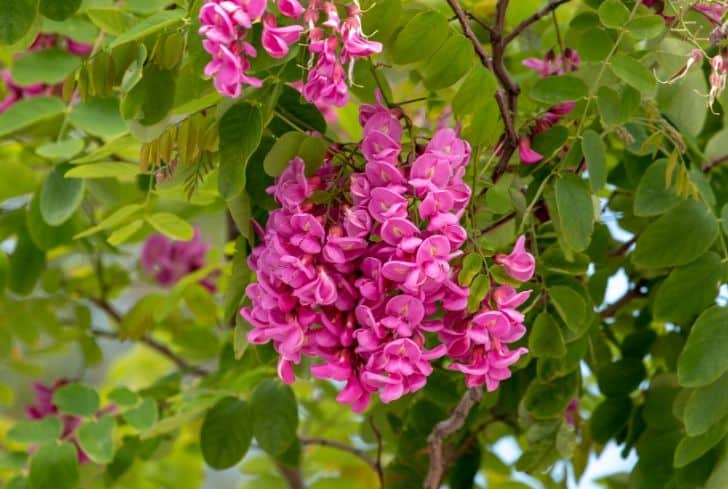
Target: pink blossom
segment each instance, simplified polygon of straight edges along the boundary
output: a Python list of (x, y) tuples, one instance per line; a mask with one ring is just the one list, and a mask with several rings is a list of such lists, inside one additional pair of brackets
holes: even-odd
[(534, 274), (535, 268), (535, 261), (533, 256), (529, 253), (525, 251), (525, 236), (521, 235), (517, 240), (512, 252), (508, 255), (498, 254), (495, 258), (496, 263), (501, 264), (509, 275), (516, 280), (523, 282), (530, 280)]
[(543, 159), (543, 155), (542, 155), (531, 148), (531, 139), (527, 136), (521, 136), (519, 142), (519, 157), (522, 163), (527, 164), (534, 164), (539, 162)]
[(297, 0), (278, 0), (277, 3), (278, 9), (282, 14), (286, 16), (294, 19), (298, 19), (303, 14), (305, 10)]
[[(140, 260), (142, 267), (146, 273), (154, 277), (159, 285), (166, 287), (172, 286), (185, 276), (203, 267), (206, 253), (209, 247), (207, 243), (203, 240), (199, 229), (195, 228), (194, 237), (188, 241), (173, 241), (160, 234), (154, 234), (146, 240), (142, 249)], [(200, 284), (213, 292), (216, 288), (213, 280), (214, 276), (211, 275), (201, 280)]]
[(271, 57), (276, 58), (284, 58), (288, 53), (290, 46), (298, 41), (304, 28), (299, 25), (294, 25), (282, 27), (277, 27), (275, 17), (270, 14), (266, 14), (263, 18), (263, 22), (262, 45)]
[(716, 25), (720, 25), (725, 14), (728, 9), (728, 4), (725, 4), (717, 2), (710, 3), (706, 2), (697, 2), (691, 7), (701, 13), (712, 23)]

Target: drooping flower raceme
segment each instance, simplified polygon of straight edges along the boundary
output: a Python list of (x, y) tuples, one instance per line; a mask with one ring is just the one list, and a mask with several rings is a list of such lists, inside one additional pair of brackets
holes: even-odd
[[(452, 129), (440, 129), (420, 152), (407, 156), (402, 153), (400, 112), (378, 103), (361, 107), (360, 118), (364, 136), (359, 148), (366, 159), (364, 167), (348, 174), (335, 167), (329, 157), (315, 175), (306, 176), (304, 161), (295, 157), (269, 190), (281, 207), (270, 214), (260, 245), (254, 249), (248, 261), (258, 280), (246, 289), (251, 305), (242, 309), (241, 313), (253, 327), (247, 338), (254, 344), (271, 342), (279, 355), (278, 374), (286, 382), (294, 382), (293, 366), (309, 355), (322, 361), (311, 368), (313, 376), (346, 383), (337, 399), (359, 412), (365, 409), (376, 392), (384, 403), (421, 389), (433, 370), (433, 362), (448, 355), (449, 368), (465, 373), (468, 385), (485, 385), (491, 390), (511, 375), (508, 367), (526, 351), (506, 347), (524, 334), (523, 317), (516, 309), (528, 298), (528, 292), (518, 293), (510, 287), (497, 287), (476, 315), (465, 312), (469, 291), (456, 283), (458, 257), (468, 234), (459, 222), (472, 193), (463, 179), (471, 148)], [(503, 260), (522, 281), (529, 272), (528, 256), (520, 240), (515, 251)], [(315, 194), (331, 196), (325, 203), (311, 197)]]
[(265, 51), (273, 58), (284, 58), (305, 33), (309, 54), (308, 73), (300, 91), (308, 101), (319, 106), (344, 106), (348, 100), (348, 84), (352, 81), (354, 64), (356, 60), (381, 52), (382, 44), (368, 40), (362, 29), (361, 10), (356, 0), (346, 7), (346, 16), (342, 21), (336, 4), (330, 1), (310, 0), (305, 8), (296, 0), (277, 0), (277, 8), (283, 19), (277, 19), (273, 12), (266, 11), (268, 2), (264, 0), (207, 0), (199, 12), (201, 26), (199, 33), (204, 37), (203, 46), (213, 58), (205, 69), (205, 74), (214, 78), (214, 84), (219, 93), (231, 97), (238, 97), (244, 85), (260, 87), (263, 81), (247, 74), (251, 67), (250, 59), (258, 56), (253, 41), (248, 39), (253, 23), (262, 21), (263, 26), (260, 43)]
[[(534, 164), (539, 162), (545, 157), (532, 148), (532, 140), (539, 134), (549, 129), (572, 111), (575, 105), (573, 101), (566, 101), (549, 108), (532, 126), (528, 135), (522, 135), (519, 139), (519, 156), (523, 164)], [(522, 62), (527, 67), (538, 72), (541, 77), (557, 76), (578, 70), (581, 60), (576, 50), (567, 47), (561, 54), (555, 54), (551, 49), (543, 59), (535, 58), (528, 58)]]
[[(142, 249), (140, 260), (142, 267), (146, 273), (154, 277), (158, 284), (164, 287), (169, 287), (178, 282), (181, 278), (202, 268), (205, 263), (205, 256), (209, 247), (208, 243), (203, 240), (199, 229), (195, 228), (194, 237), (188, 241), (173, 241), (161, 234), (153, 234), (146, 240)], [(213, 292), (216, 288), (212, 275), (200, 280), (200, 285)]]

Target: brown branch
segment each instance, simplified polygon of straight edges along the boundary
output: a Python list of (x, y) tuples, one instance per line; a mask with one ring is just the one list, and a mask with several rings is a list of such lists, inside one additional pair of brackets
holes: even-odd
[(383, 444), (382, 436), (374, 421), (373, 417), (370, 416), (369, 419), (370, 426), (375, 436), (377, 443), (376, 466), (377, 473), (379, 480), (381, 488), (384, 488), (384, 474), (381, 461), (382, 460)]
[[(474, 15), (465, 12), (455, 0), (446, 0), (455, 14), (462, 28), (465, 37), (469, 39), (482, 65), (494, 73), (501, 86), (496, 92), (496, 99), (505, 129), (506, 135), (501, 148), (500, 158), (493, 174), (493, 181), (497, 181), (506, 169), (511, 157), (518, 145), (518, 138), (515, 126), (518, 96), (520, 92), (520, 88), (516, 81), (511, 77), (504, 64), (504, 58), (506, 44), (504, 34), (505, 18), (509, 0), (499, 0), (496, 6), (495, 25), (491, 27), (480, 21)], [(473, 19), (490, 32), (493, 54), (492, 58), (486, 54), (480, 42), (472, 30), (467, 18)]]
[(329, 447), (347, 452), (359, 458), (370, 466), (374, 470), (378, 473), (382, 470), (376, 460), (363, 450), (339, 441), (325, 438), (319, 438), (299, 437), (300, 442), (304, 446), (319, 445), (317, 446)]
[(705, 163), (701, 168), (703, 173), (708, 173), (714, 168), (724, 163), (728, 162), (728, 153), (726, 155), (716, 158)]
[[(171, 360), (179, 369), (196, 376), (202, 377), (210, 374), (206, 369), (190, 364), (171, 350), (169, 347), (149, 337), (142, 337), (139, 341), (143, 344)], [(122, 316), (108, 301), (99, 299), (91, 299), (93, 303), (103, 310), (117, 323), (121, 323)], [(98, 329), (92, 329), (92, 333), (96, 336), (123, 342), (124, 340), (117, 333)]]
[(636, 298), (646, 297), (646, 293), (642, 292), (641, 289), (644, 284), (640, 282), (632, 289), (627, 292), (622, 297), (599, 313), (600, 318), (604, 319), (612, 317), (623, 307)]
[(618, 248), (609, 252), (608, 255), (610, 257), (615, 257), (622, 256), (629, 251), (629, 248), (635, 243), (639, 236), (635, 235), (632, 238), (625, 242)]
[[(466, 13), (459, 5), (456, 0), (446, 0), (455, 14), (460, 24), (466, 38), (470, 40), (477, 55), (480, 60), (481, 64), (493, 72), (493, 66), (489, 57), (485, 52), (480, 42), (475, 35), (467, 19), (473, 16)], [(491, 36), (494, 29), (490, 28)]]
[(277, 467), (279, 471), (286, 481), (290, 489), (306, 489), (306, 486), (302, 478), (301, 473), (299, 469), (295, 467), (291, 467), (282, 463), (276, 463)]
[(445, 439), (452, 434), (458, 431), (464, 424), (471, 410), (480, 400), (483, 394), (482, 386), (468, 389), (450, 416), (450, 417), (438, 423), (427, 438), (430, 452), (430, 463), (428, 473), (423, 486), (424, 489), (439, 489), (446, 468), (446, 464), (443, 455), (443, 444)]
[(524, 20), (510, 33), (505, 37), (504, 41), (506, 45), (511, 42), (533, 24), (557, 9), (561, 5), (569, 2), (571, 0), (555, 0), (550, 2), (540, 10)]
[(508, 222), (516, 217), (516, 212), (507, 215), (501, 218), (488, 226), (481, 231), (481, 235), (486, 234), (491, 231)]

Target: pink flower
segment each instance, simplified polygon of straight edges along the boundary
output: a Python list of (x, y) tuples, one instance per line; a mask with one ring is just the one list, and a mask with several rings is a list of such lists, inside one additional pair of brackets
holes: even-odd
[(543, 159), (543, 155), (535, 151), (531, 147), (531, 141), (529, 137), (524, 135), (520, 137), (519, 144), (519, 157), (522, 163), (527, 164), (534, 164), (539, 162)]
[(69, 38), (66, 41), (66, 48), (69, 52), (78, 56), (85, 56), (91, 53), (93, 46), (89, 44), (81, 42), (75, 41)]
[(728, 5), (716, 2), (712, 3), (702, 2), (697, 2), (691, 7), (700, 12), (712, 23), (716, 25), (720, 25), (723, 17), (728, 9)]
[[(160, 234), (154, 234), (146, 240), (142, 249), (140, 260), (142, 267), (147, 274), (154, 276), (158, 284), (164, 287), (169, 287), (175, 284), (183, 277), (203, 267), (209, 245), (203, 240), (199, 229), (195, 228), (194, 237), (188, 241), (173, 241)], [(200, 284), (213, 292), (216, 288), (213, 280), (214, 274), (201, 280)]]
[(541, 77), (560, 75), (577, 70), (581, 60), (577, 52), (567, 47), (562, 54), (557, 55), (551, 50), (547, 52), (543, 60), (536, 58), (528, 58), (523, 61), (523, 65), (533, 70), (538, 71)]
[(495, 258), (496, 263), (501, 264), (509, 275), (516, 280), (523, 282), (530, 280), (534, 274), (535, 268), (535, 260), (533, 256), (525, 250), (525, 236), (520, 236), (517, 240), (512, 252), (508, 255), (498, 254)]
[(286, 16), (294, 19), (298, 19), (303, 14), (305, 10), (297, 0), (278, 0), (277, 3), (278, 9), (282, 14)]
[(303, 160), (296, 156), (289, 164), (284, 171), (278, 178), (277, 184), (267, 189), (268, 193), (274, 195), (275, 199), (283, 206), (290, 209), (298, 209), (303, 202), (312, 195), (313, 191), (305, 175), (305, 165)]
[(298, 41), (303, 30), (303, 27), (299, 25), (294, 25), (282, 27), (277, 27), (275, 17), (271, 14), (266, 14), (263, 18), (263, 29), (261, 41), (264, 48), (272, 58), (284, 58), (288, 53), (290, 46)]

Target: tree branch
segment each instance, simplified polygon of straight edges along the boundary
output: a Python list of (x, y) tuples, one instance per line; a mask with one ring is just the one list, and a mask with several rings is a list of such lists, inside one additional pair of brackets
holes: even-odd
[(381, 461), (382, 460), (383, 442), (381, 433), (377, 427), (374, 421), (373, 417), (370, 416), (369, 419), (370, 426), (375, 436), (377, 443), (377, 447), (376, 462), (377, 466), (376, 468), (381, 488), (384, 488), (384, 474)]
[(291, 467), (281, 463), (277, 463), (277, 467), (279, 471), (286, 481), (290, 489), (306, 489), (306, 486), (303, 480), (299, 468)]
[(370, 466), (374, 470), (378, 473), (381, 471), (380, 467), (376, 460), (363, 450), (339, 441), (325, 438), (307, 437), (299, 437), (300, 442), (304, 446), (319, 445), (317, 446), (329, 447), (347, 452), (359, 458)]
[(443, 455), (443, 443), (446, 438), (460, 429), (464, 424), (472, 408), (479, 402), (483, 394), (482, 386), (468, 389), (450, 416), (450, 417), (438, 423), (428, 437), (428, 442), (430, 454), (430, 464), (427, 476), (423, 486), (424, 489), (439, 489), (446, 468), (446, 464)]
[(516, 212), (512, 212), (512, 213), (505, 216), (494, 222), (482, 230), (481, 231), (481, 235), (486, 234), (491, 231), (508, 222), (516, 217)]
[[(477, 55), (480, 60), (481, 64), (493, 72), (493, 66), (489, 57), (485, 52), (480, 42), (475, 35), (467, 19), (473, 16), (466, 13), (459, 5), (456, 0), (446, 0), (456, 16), (460, 24), (464, 34), (471, 42)], [(488, 29), (492, 36), (493, 33), (493, 28)]]
[[(169, 347), (147, 336), (138, 340), (143, 344), (171, 360), (179, 369), (196, 376), (203, 377), (210, 373), (205, 369), (190, 364), (171, 350)], [(100, 299), (91, 299), (93, 303), (106, 312), (117, 324), (121, 322), (122, 316), (108, 301)], [(125, 341), (115, 332), (107, 331), (99, 329), (91, 329), (92, 333), (96, 336), (119, 341)]]
[(714, 168), (724, 163), (728, 162), (728, 154), (714, 159), (707, 162), (703, 165), (701, 169), (702, 169), (703, 173), (708, 173)]
[(600, 318), (604, 319), (612, 317), (623, 307), (636, 298), (646, 297), (646, 294), (640, 290), (644, 284), (640, 282), (632, 289), (615, 302), (607, 307), (599, 313)]
[(569, 2), (571, 0), (553, 0), (540, 10), (524, 20), (510, 33), (505, 37), (504, 42), (506, 45), (511, 42), (533, 24), (557, 9), (561, 5)]

